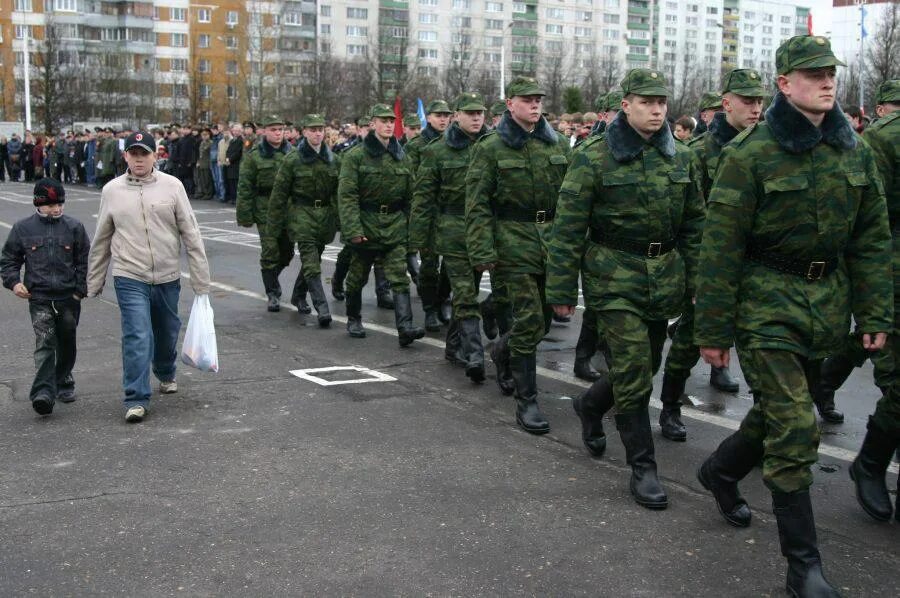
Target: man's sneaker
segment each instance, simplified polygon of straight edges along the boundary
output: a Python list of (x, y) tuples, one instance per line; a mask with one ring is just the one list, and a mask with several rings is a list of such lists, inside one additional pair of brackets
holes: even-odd
[(76, 399), (76, 395), (74, 389), (69, 389), (67, 390), (59, 391), (57, 395), (57, 400), (63, 403), (73, 403)]
[(137, 423), (142, 422), (146, 414), (146, 409), (142, 406), (135, 406), (130, 408), (126, 411), (125, 420), (128, 423)]
[(32, 400), (32, 407), (36, 413), (42, 416), (46, 416), (51, 414), (53, 409), (53, 401), (48, 398), (48, 397), (41, 395)]
[(160, 382), (159, 390), (160, 394), (175, 394), (178, 390), (177, 381), (174, 380), (170, 381), (164, 381)]

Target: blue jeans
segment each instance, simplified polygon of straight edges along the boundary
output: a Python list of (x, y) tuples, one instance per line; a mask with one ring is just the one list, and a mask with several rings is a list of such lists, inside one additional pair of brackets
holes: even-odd
[(223, 173), (222, 168), (217, 163), (213, 162), (210, 167), (214, 186), (214, 195), (220, 202), (224, 200), (225, 191)]
[(154, 375), (161, 381), (171, 381), (175, 379), (177, 350), (176, 346), (181, 325), (178, 315), (178, 306), (180, 291), (180, 279), (166, 284), (153, 285), (125, 277), (118, 276), (113, 279), (121, 316), (124, 401), (126, 409), (136, 406), (148, 407), (151, 394), (149, 372), (151, 365)]

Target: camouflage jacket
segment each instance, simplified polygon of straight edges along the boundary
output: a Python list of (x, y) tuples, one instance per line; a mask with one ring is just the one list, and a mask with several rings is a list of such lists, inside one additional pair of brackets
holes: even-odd
[(337, 188), (339, 165), (335, 156), (324, 143), (318, 153), (302, 139), (297, 149), (285, 157), (275, 179), (269, 201), (267, 218), (269, 238), (276, 239), (283, 230), (287, 229), (289, 238), (294, 241), (305, 239), (321, 244), (327, 244), (333, 240), (337, 229)]
[[(496, 129), (480, 139), (473, 149), (466, 177), (466, 245), (472, 266), (493, 263), (501, 270), (539, 274), (544, 274), (546, 255), (546, 238), (549, 234), (561, 183), (566, 172), (571, 151), (568, 140), (554, 132), (543, 117), (531, 134), (519, 127), (507, 111)], [(513, 214), (534, 215), (534, 221), (517, 221), (506, 215)]]
[[(892, 320), (891, 272), (888, 221), (883, 192), (871, 151), (853, 132), (838, 105), (827, 113), (820, 128), (815, 127), (779, 93), (766, 113), (766, 121), (742, 132), (724, 149), (710, 196), (702, 246), (695, 320), (695, 343), (708, 347), (728, 347), (735, 340), (740, 347), (787, 350), (812, 359), (832, 353), (847, 334), (852, 313), (861, 332), (889, 331)], [(811, 262), (827, 260), (838, 265), (835, 271), (816, 280), (777, 270), (747, 257), (748, 250), (762, 250), (781, 259)]]
[(473, 144), (488, 131), (483, 127), (474, 140), (464, 133), (457, 124), (452, 123), (441, 140), (426, 146), (422, 152), (422, 160), (417, 173), (410, 215), (409, 230), (409, 243), (411, 250), (428, 246), (431, 230), (436, 232), (436, 248), (439, 254), (462, 258), (467, 256), (465, 217), (466, 192), (465, 179)]
[[(900, 145), (900, 109), (874, 123), (864, 131), (863, 137), (869, 144), (873, 152), (878, 170), (884, 185), (891, 228), (893, 237), (893, 261), (894, 289), (895, 295), (900, 296), (900, 179), (900, 164), (898, 164), (898, 145)], [(900, 304), (895, 301), (895, 318), (900, 322)]]
[(709, 128), (698, 137), (694, 137), (688, 142), (688, 146), (694, 151), (698, 162), (698, 166), (701, 179), (701, 187), (704, 197), (708, 199), (719, 161), (722, 149), (740, 132), (727, 122), (724, 112), (716, 112)]
[(236, 205), (236, 218), (239, 225), (248, 226), (254, 224), (265, 225), (268, 218), (268, 202), (277, 172), (284, 158), (293, 149), (289, 143), (283, 142), (280, 148), (274, 148), (264, 138), (250, 150), (244, 152), (240, 166)]
[[(551, 236), (547, 275), (546, 297), (548, 304), (577, 305), (579, 270), (581, 274), (586, 305), (597, 310), (624, 310), (649, 320), (665, 319), (681, 313), (686, 295), (692, 292), (704, 214), (694, 159), (689, 149), (676, 143), (667, 124), (648, 140), (638, 135), (621, 111), (601, 137), (590, 140), (576, 155), (563, 183)], [(625, 240), (649, 249), (651, 243), (675, 242), (675, 249), (657, 256), (639, 255), (594, 242), (589, 238), (591, 233), (615, 240)]]
[(404, 148), (412, 174), (415, 176), (421, 163), (421, 154), (424, 148), (442, 137), (442, 134), (434, 129), (429, 123), (421, 132), (421, 133), (405, 144)]
[(102, 143), (98, 152), (98, 160), (102, 165), (99, 172), (100, 176), (111, 176), (115, 175), (115, 159), (118, 152), (118, 140), (114, 138), (105, 138)]
[(374, 132), (370, 132), (363, 141), (342, 156), (338, 188), (338, 201), (342, 238), (346, 243), (355, 237), (364, 236), (369, 238), (364, 247), (374, 249), (383, 249), (407, 243), (407, 212), (411, 195), (412, 181), (411, 171), (405, 152), (396, 139), (392, 137), (387, 147), (380, 142)]

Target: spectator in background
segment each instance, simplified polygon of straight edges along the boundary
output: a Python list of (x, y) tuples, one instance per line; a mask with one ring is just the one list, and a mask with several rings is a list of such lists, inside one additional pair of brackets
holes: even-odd
[(24, 139), (20, 153), (25, 182), (34, 182), (35, 168), (33, 160), (34, 140), (31, 131), (26, 130)]
[(214, 195), (214, 184), (211, 169), (211, 152), (213, 145), (210, 129), (205, 128), (200, 131), (200, 141), (198, 149), (198, 159), (196, 167), (196, 186), (194, 199), (201, 200), (211, 200)]
[(681, 116), (675, 123), (674, 137), (679, 140), (686, 143), (691, 138), (694, 127), (694, 122), (692, 118), (688, 116)]
[(240, 166), (244, 148), (244, 144), (243, 133), (245, 129), (239, 124), (233, 124), (231, 130), (232, 138), (228, 145), (226, 152), (226, 163), (225, 178), (226, 188), (225, 203), (236, 204), (238, 182)]
[(21, 169), (21, 157), (22, 141), (17, 133), (13, 133), (7, 144), (8, 158), (8, 166), (10, 174), (10, 180), (17, 182), (19, 181)]
[(8, 155), (7, 144), (8, 142), (5, 136), (0, 135), (0, 182), (5, 181), (5, 174), (8, 169)]
[(39, 135), (35, 137), (35, 143), (32, 152), (32, 165), (34, 170), (33, 175), (36, 179), (40, 179), (44, 178), (44, 152), (43, 137)]
[(73, 172), (78, 183), (83, 184), (86, 182), (86, 154), (85, 150), (88, 137), (87, 133), (80, 132), (75, 135), (75, 145), (73, 165)]
[(218, 180), (216, 197), (219, 202), (225, 202), (226, 174), (226, 157), (229, 144), (232, 138), (231, 131), (223, 124), (219, 124), (220, 132), (218, 141), (216, 142), (217, 150), (217, 156), (215, 162), (210, 165), (218, 174)]
[(865, 127), (865, 121), (860, 107), (855, 105), (850, 105), (844, 108), (844, 113), (850, 123), (852, 128), (858, 133), (862, 133)]
[(221, 125), (215, 124), (211, 129), (211, 144), (209, 158), (209, 169), (213, 185), (213, 196), (220, 201), (224, 196), (224, 181), (222, 177), (222, 172), (219, 163), (219, 143), (223, 137)]
[(54, 145), (54, 150), (55, 154), (54, 159), (53, 178), (62, 183), (67, 183), (69, 178), (66, 166), (67, 156), (67, 142), (65, 134), (61, 132), (55, 140)]
[(96, 179), (96, 172), (95, 167), (96, 163), (97, 145), (96, 132), (88, 131), (86, 132), (85, 155), (85, 183), (91, 186), (95, 185)]

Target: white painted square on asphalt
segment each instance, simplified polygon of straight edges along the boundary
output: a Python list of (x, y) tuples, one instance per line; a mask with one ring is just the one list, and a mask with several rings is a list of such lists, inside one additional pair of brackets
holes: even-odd
[[(329, 367), (291, 370), (290, 373), (295, 376), (322, 386), (330, 386), (348, 384), (355, 384), (373, 382), (389, 382), (396, 381), (396, 378), (387, 374), (373, 370), (360, 366), (350, 365), (352, 366), (333, 366)], [(356, 372), (364, 377), (342, 380), (329, 380), (313, 374), (323, 374), (331, 372), (341, 372), (344, 371), (351, 371)]]

